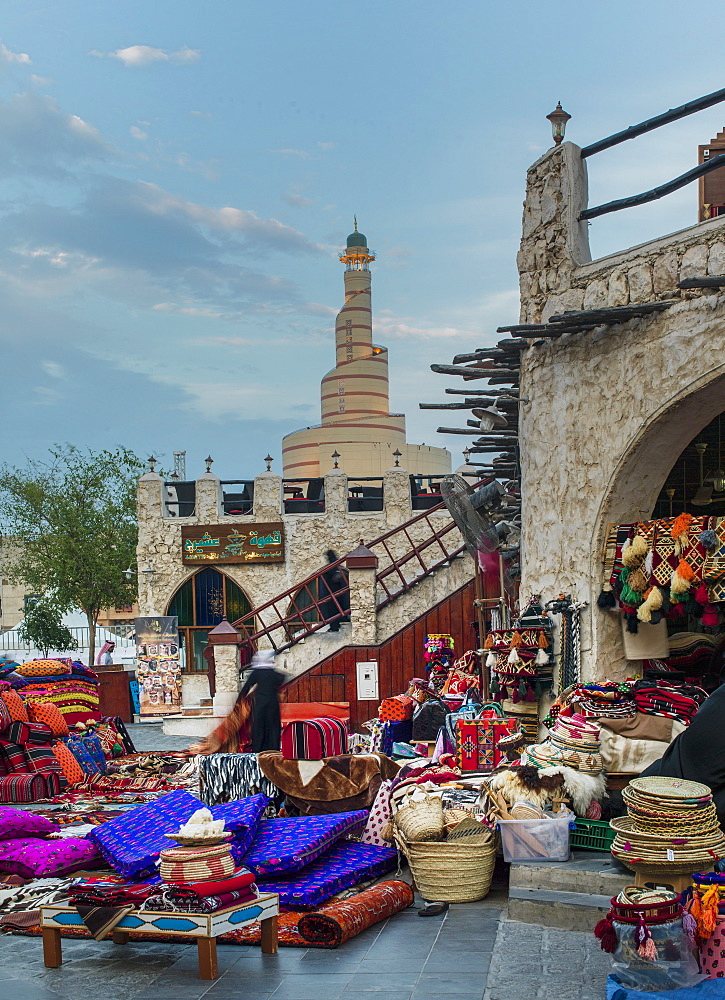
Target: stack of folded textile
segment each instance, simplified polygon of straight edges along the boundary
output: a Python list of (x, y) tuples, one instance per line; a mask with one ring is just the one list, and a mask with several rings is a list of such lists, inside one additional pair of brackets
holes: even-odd
[(56, 795), (65, 787), (66, 782), (52, 748), (55, 737), (51, 727), (43, 722), (32, 721), (22, 700), (6, 681), (0, 681), (0, 802), (28, 803)]
[(16, 667), (16, 671), (29, 682), (22, 687), (22, 697), (27, 701), (51, 703), (57, 707), (69, 725), (79, 722), (100, 718), (99, 705), (99, 676), (91, 669), (78, 661), (45, 659), (29, 661)]

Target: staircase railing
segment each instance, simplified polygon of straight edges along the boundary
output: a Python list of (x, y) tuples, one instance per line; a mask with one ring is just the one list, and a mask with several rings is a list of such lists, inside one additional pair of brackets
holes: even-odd
[[(349, 620), (349, 589), (344, 565), (347, 555), (323, 567), (270, 600), (249, 612), (233, 624), (243, 633), (245, 644), (250, 651), (264, 635), (276, 651), (281, 652), (328, 626)], [(463, 553), (465, 546), (453, 519), (438, 526), (431, 516), (445, 509), (445, 504), (441, 503), (367, 543), (367, 547), (378, 557), (379, 565), (376, 580), (384, 596), (378, 602), (378, 609), (385, 606), (428, 576)], [(341, 574), (336, 584), (332, 580), (336, 570)]]

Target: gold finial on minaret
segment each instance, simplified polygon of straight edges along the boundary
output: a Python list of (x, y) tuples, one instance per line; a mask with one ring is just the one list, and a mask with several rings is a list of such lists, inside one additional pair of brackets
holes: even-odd
[(367, 240), (365, 235), (359, 232), (357, 224), (357, 218), (354, 214), (354, 232), (348, 236), (345, 250), (339, 256), (340, 261), (346, 264), (346, 271), (357, 270), (369, 270), (369, 263), (375, 259), (375, 255), (367, 246)]

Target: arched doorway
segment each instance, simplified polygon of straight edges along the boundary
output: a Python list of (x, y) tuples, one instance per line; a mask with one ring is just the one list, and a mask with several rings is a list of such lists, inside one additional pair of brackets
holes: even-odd
[(180, 641), (186, 653), (186, 672), (206, 672), (208, 668), (202, 653), (207, 644), (208, 632), (226, 616), (230, 622), (234, 622), (253, 609), (244, 592), (233, 580), (211, 567), (204, 567), (184, 582), (171, 599), (167, 614), (178, 616)]

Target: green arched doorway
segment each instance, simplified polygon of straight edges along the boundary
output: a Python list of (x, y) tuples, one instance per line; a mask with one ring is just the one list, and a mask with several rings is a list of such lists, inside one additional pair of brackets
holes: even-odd
[(232, 623), (253, 609), (245, 593), (233, 580), (211, 567), (205, 567), (197, 572), (182, 584), (171, 599), (167, 614), (178, 616), (180, 642), (186, 653), (185, 672), (206, 672), (208, 668), (202, 653), (207, 644), (208, 632), (222, 621), (224, 615)]

